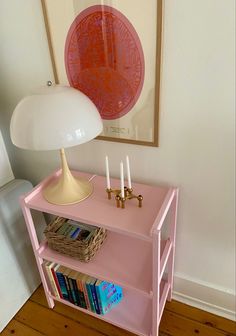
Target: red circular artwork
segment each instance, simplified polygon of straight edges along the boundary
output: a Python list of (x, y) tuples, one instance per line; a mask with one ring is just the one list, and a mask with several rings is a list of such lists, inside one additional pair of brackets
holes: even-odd
[(76, 18), (69, 29), (66, 40), (65, 51), (65, 63), (68, 80), (71, 86), (81, 91), (89, 97), (97, 107), (103, 119), (117, 119), (129, 112), (139, 98), (143, 86), (144, 76), (144, 56), (140, 40), (134, 28), (127, 18), (119, 11), (109, 6), (96, 5), (88, 8), (81, 12)]

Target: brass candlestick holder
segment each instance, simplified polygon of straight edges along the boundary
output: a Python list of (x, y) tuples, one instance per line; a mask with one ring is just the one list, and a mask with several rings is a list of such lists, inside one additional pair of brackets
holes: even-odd
[(142, 207), (143, 196), (141, 195), (137, 195), (133, 194), (133, 189), (131, 188), (124, 187), (124, 197), (121, 196), (121, 190), (119, 189), (112, 189), (107, 188), (106, 191), (108, 195), (108, 199), (110, 200), (111, 199), (111, 195), (114, 194), (115, 196), (115, 197), (117, 208), (125, 208), (125, 204), (126, 200), (137, 199), (138, 201), (138, 207)]

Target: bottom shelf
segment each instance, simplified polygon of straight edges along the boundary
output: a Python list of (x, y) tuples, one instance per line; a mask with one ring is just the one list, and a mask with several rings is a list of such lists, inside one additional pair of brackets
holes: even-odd
[(152, 307), (152, 301), (151, 297), (144, 296), (139, 294), (135, 291), (128, 290), (124, 290), (124, 296), (121, 302), (116, 306), (108, 313), (104, 315), (95, 314), (92, 312), (79, 307), (65, 300), (56, 298), (50, 294), (50, 296), (53, 300), (61, 302), (76, 309), (80, 310), (95, 317), (117, 326), (131, 332), (141, 336), (149, 336), (151, 333)]
[[(109, 312), (105, 315), (94, 314), (94, 313), (88, 310), (76, 306), (68, 301), (54, 297), (50, 293), (50, 297), (54, 300), (70, 306), (83, 312), (105, 321), (140, 336), (150, 336), (152, 328), (152, 297), (140, 294), (135, 291), (131, 290), (123, 289), (123, 293), (124, 295), (122, 301)], [(170, 287), (167, 281), (163, 280), (160, 285), (160, 296), (159, 300), (160, 308), (160, 319), (163, 312), (166, 300)]]

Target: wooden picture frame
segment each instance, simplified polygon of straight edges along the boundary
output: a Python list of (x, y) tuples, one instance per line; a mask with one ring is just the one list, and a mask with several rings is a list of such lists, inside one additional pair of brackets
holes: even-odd
[[(79, 89), (91, 98), (97, 107), (102, 117), (104, 125), (104, 131), (97, 139), (158, 147), (160, 78), (161, 48), (162, 13), (162, 0), (150, 0), (148, 5), (142, 0), (130, 0), (126, 1), (118, 0), (41, 0), (55, 80), (57, 84), (71, 85)], [(84, 40), (84, 32), (88, 32), (93, 23), (98, 22), (96, 15), (101, 15), (102, 27), (97, 33), (99, 37), (101, 29), (106, 30), (103, 49), (107, 40), (106, 50), (99, 54), (99, 66), (97, 62), (95, 67), (88, 65), (86, 71), (81, 72), (82, 66), (80, 60), (84, 58), (85, 62), (96, 62), (97, 56), (96, 49), (101, 47), (96, 36), (95, 47), (83, 55), (81, 46)], [(90, 34), (85, 43), (94, 45), (92, 39), (97, 30)], [(101, 60), (106, 58), (108, 63), (101, 66)], [(90, 26), (84, 27), (84, 22), (89, 22)], [(107, 36), (113, 36), (115, 31), (115, 37), (109, 40)], [(110, 68), (111, 56), (114, 67)], [(109, 50), (111, 44), (112, 56)], [(88, 75), (88, 71), (94, 71)], [(113, 30), (111, 35), (111, 26)]]

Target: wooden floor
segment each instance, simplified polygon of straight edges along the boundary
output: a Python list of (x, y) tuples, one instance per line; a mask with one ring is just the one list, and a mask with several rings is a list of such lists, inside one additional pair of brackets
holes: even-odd
[[(0, 335), (35, 336), (45, 335), (48, 336), (131, 336), (135, 335), (107, 323), (99, 319), (97, 319), (60, 303), (57, 302), (53, 310), (48, 308), (42, 286), (40, 286), (3, 331)], [(180, 303), (173, 301), (167, 304), (164, 311), (160, 328), (161, 331), (160, 336), (194, 336), (198, 335), (203, 336), (236, 336), (236, 326), (234, 322), (216, 316)]]

